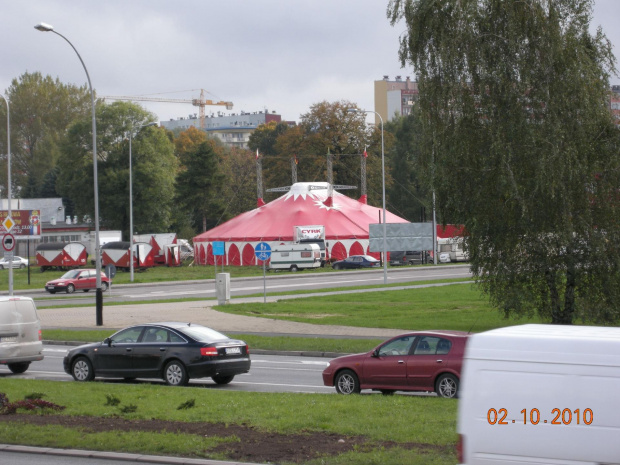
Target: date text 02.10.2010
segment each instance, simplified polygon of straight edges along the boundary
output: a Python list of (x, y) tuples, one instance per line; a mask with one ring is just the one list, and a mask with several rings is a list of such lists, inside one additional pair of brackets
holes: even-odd
[(507, 409), (503, 408), (497, 409), (492, 408), (488, 410), (487, 417), (488, 423), (492, 425), (525, 424), (529, 424), (536, 425), (540, 424), (563, 425), (591, 425), (593, 421), (593, 413), (591, 409), (587, 408), (583, 410), (579, 409), (572, 410), (567, 408), (563, 409), (555, 408), (551, 410), (551, 419), (547, 420), (542, 418), (539, 410), (535, 408), (529, 410), (525, 409), (521, 410), (522, 419), (510, 419)]

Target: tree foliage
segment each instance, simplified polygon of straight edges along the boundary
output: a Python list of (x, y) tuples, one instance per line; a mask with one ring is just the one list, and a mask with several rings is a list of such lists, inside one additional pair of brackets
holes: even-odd
[[(99, 208), (102, 226), (123, 231), (125, 237), (129, 238), (129, 135), (132, 130), (132, 168), (134, 233), (145, 233), (169, 231), (174, 197), (174, 183), (178, 165), (174, 153), (173, 145), (164, 131), (157, 128), (142, 126), (155, 120), (155, 116), (133, 103), (116, 102), (109, 105), (99, 103), (97, 107), (97, 143)], [(94, 204), (91, 119), (81, 119), (70, 127), (58, 164), (60, 169), (56, 184), (58, 191), (73, 201), (78, 215), (94, 216)]]
[[(381, 128), (368, 127), (365, 122), (365, 113), (350, 113), (348, 109), (357, 109), (356, 105), (347, 101), (339, 102), (322, 102), (312, 105), (308, 113), (301, 115), (300, 125), (278, 132), (278, 126), (264, 128), (263, 134), (251, 139), (251, 148), (259, 146), (259, 142), (269, 141), (263, 145), (266, 149), (263, 160), (263, 175), (265, 188), (291, 185), (292, 160), (296, 160), (297, 178), (299, 182), (327, 181), (327, 156), (328, 152), (332, 155), (333, 178), (334, 184), (355, 185), (359, 189), (342, 192), (355, 198), (360, 197), (361, 173), (360, 161), (365, 148), (369, 156), (367, 160), (367, 169), (369, 202), (381, 203)], [(385, 132), (387, 148), (390, 141), (389, 134)]]
[[(11, 150), (11, 173), (13, 192), (16, 197), (30, 198), (44, 196), (42, 190), (46, 175), (54, 168), (60, 153), (59, 147), (69, 125), (78, 118), (88, 115), (91, 109), (89, 92), (86, 86), (78, 87), (61, 83), (58, 78), (54, 80), (49, 76), (42, 76), (39, 72), (31, 73), (26, 72), (18, 78), (14, 79), (7, 91), (7, 96), (10, 102)], [(6, 124), (0, 128), (2, 145), (6, 142)], [(0, 107), (1, 120), (5, 120), (6, 107), (3, 101)], [(6, 169), (2, 169), (1, 182), (6, 187)], [(6, 153), (6, 146), (2, 146), (1, 153)]]
[(400, 51), (401, 62), (413, 64), (418, 74), (423, 133), (420, 161), (424, 175), (429, 177), (437, 194), (437, 206), (443, 217), (466, 225), (472, 272), (495, 304), (506, 314), (530, 315), (537, 312), (553, 323), (569, 324), (577, 319), (601, 323), (617, 321), (620, 316), (620, 226), (618, 218), (620, 174), (618, 134), (609, 113), (608, 79), (615, 65), (610, 43), (600, 29), (595, 35), (589, 34), (592, 6), (591, 0), (530, 0), (516, 1), (490, 0), (391, 0), (387, 12), (393, 23), (403, 19), (409, 32), (401, 38)]
[(188, 150), (181, 159), (183, 166), (177, 177), (177, 203), (190, 214), (194, 228), (202, 232), (213, 227), (219, 223), (224, 210), (223, 199), (221, 193), (224, 182), (224, 178), (220, 165), (223, 159), (218, 152), (218, 143), (211, 139), (207, 139), (192, 150)]
[(421, 121), (416, 107), (410, 115), (400, 117), (386, 124), (386, 131), (392, 134), (394, 141), (388, 155), (390, 162), (390, 169), (393, 182), (387, 191), (388, 202), (390, 211), (412, 222), (421, 222), (430, 221), (432, 213), (431, 195), (428, 188), (429, 180), (420, 174), (417, 168), (420, 155)]

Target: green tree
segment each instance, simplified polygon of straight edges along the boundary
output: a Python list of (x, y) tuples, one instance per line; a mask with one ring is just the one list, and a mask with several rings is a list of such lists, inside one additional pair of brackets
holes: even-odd
[(202, 232), (213, 227), (218, 224), (224, 211), (223, 200), (221, 193), (224, 181), (224, 176), (220, 167), (222, 160), (218, 154), (216, 141), (208, 139), (194, 149), (185, 153), (181, 161), (183, 167), (177, 177), (177, 203), (190, 213), (192, 218), (194, 227)]
[(389, 200), (390, 210), (394, 213), (413, 222), (430, 221), (432, 213), (431, 195), (428, 188), (428, 180), (420, 175), (417, 170), (420, 153), (421, 124), (418, 112), (415, 110), (409, 115), (397, 118), (387, 123), (385, 130), (393, 135), (394, 141), (389, 153), (391, 177), (393, 181), (386, 193)]
[(620, 315), (620, 300), (619, 155), (618, 132), (613, 126), (608, 104), (609, 75), (616, 70), (611, 45), (600, 29), (594, 36), (588, 31), (593, 3), (589, 0), (528, 0), (520, 1), (484, 0), (391, 0), (387, 12), (393, 23), (403, 19), (409, 32), (401, 38), (400, 57), (403, 64), (412, 63), (418, 74), (423, 132), (421, 164), (437, 193), (437, 208), (451, 221), (464, 223), (468, 234), (467, 244), (473, 273), (494, 304), (506, 314), (530, 315), (536, 312), (552, 323), (570, 324), (576, 320), (603, 323), (617, 321)]
[(225, 153), (222, 159), (221, 167), (224, 180), (223, 181), (220, 195), (224, 203), (224, 210), (221, 222), (229, 219), (240, 214), (253, 209), (257, 207), (256, 186), (256, 171), (255, 152), (234, 148), (229, 148)]
[[(134, 232), (144, 233), (169, 231), (171, 226), (171, 213), (174, 206), (174, 183), (178, 164), (174, 154), (174, 147), (164, 130), (152, 127), (139, 128), (156, 120), (155, 116), (134, 103), (116, 102), (109, 105), (99, 103), (97, 107), (97, 133), (99, 208), (102, 226), (123, 231), (124, 237), (129, 238), (129, 133), (133, 130), (132, 149), (132, 168)], [(86, 117), (72, 125), (63, 146), (63, 152), (58, 162), (60, 169), (56, 184), (58, 191), (74, 203), (77, 215), (87, 215), (93, 218), (94, 208), (91, 121)]]
[[(54, 168), (60, 153), (59, 147), (69, 125), (78, 118), (86, 116), (90, 110), (90, 94), (86, 86), (80, 87), (62, 84), (59, 80), (36, 73), (25, 73), (13, 81), (7, 91), (7, 95), (10, 102), (11, 144), (11, 173), (14, 195), (25, 198), (41, 196), (45, 177)], [(0, 130), (2, 145), (6, 139), (6, 124)], [(0, 113), (4, 121), (7, 107), (1, 102)], [(6, 186), (6, 169), (2, 169), (2, 184)], [(45, 195), (58, 196), (47, 188)], [(0, 152), (7, 153), (4, 146)]]
[[(299, 126), (290, 129), (278, 137), (276, 147), (278, 153), (284, 155), (286, 162), (278, 167), (279, 171), (287, 173), (288, 179), (284, 185), (290, 185), (290, 158), (294, 156), (298, 158), (297, 172), (299, 181), (327, 181), (327, 151), (333, 156), (333, 183), (357, 186), (358, 190), (342, 191), (353, 198), (360, 198), (361, 168), (360, 160), (365, 149), (368, 153), (367, 164), (367, 182), (369, 203), (380, 204), (382, 191), (381, 166), (381, 128), (366, 125), (366, 113), (351, 113), (348, 109), (357, 109), (356, 105), (347, 101), (338, 102), (322, 102), (312, 105), (309, 112), (302, 115)], [(389, 160), (386, 159), (386, 186), (392, 181), (389, 175)], [(385, 132), (385, 146), (387, 151), (391, 144), (390, 134)]]

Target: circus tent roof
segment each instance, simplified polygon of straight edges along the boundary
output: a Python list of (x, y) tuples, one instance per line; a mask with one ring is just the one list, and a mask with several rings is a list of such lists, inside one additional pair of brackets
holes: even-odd
[[(326, 239), (336, 240), (341, 239), (368, 239), (369, 224), (379, 223), (382, 209), (365, 204), (331, 189), (327, 182), (303, 182), (294, 184), (286, 194), (264, 205), (240, 215), (218, 226), (195, 237), (194, 242), (210, 242), (214, 241), (237, 242), (270, 241), (292, 241), (294, 226), (311, 225), (324, 225)], [(387, 211), (387, 223), (407, 223), (408, 221)], [(332, 197), (328, 198), (331, 190)]]

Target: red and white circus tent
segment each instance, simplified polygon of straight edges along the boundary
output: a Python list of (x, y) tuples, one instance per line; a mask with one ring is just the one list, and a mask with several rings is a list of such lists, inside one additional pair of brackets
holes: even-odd
[[(257, 243), (266, 242), (272, 246), (293, 241), (294, 226), (313, 225), (325, 226), (326, 258), (341, 259), (351, 255), (368, 254), (379, 258), (379, 253), (369, 253), (369, 224), (380, 223), (382, 210), (348, 197), (332, 189), (328, 182), (304, 182), (294, 184), (286, 194), (253, 210), (244, 213), (216, 227), (197, 236), (193, 240), (196, 262), (203, 265), (215, 263), (212, 249), (213, 241), (223, 241), (225, 245), (224, 264), (241, 266), (256, 265), (254, 250)], [(408, 223), (408, 221), (387, 211), (387, 223)], [(221, 263), (222, 258), (217, 256), (217, 264)]]

